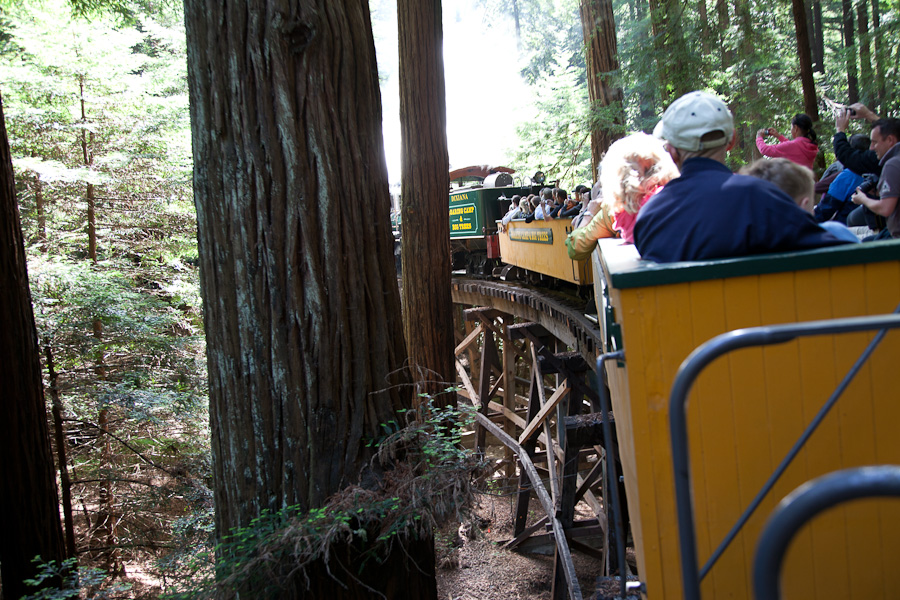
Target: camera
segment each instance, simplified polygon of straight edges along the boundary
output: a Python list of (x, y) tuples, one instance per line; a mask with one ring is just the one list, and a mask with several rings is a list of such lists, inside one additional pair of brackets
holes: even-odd
[(858, 186), (858, 190), (870, 197), (874, 198), (878, 198), (877, 191), (874, 195), (869, 192), (875, 191), (878, 181), (876, 178), (869, 176), (864, 176), (864, 181)]

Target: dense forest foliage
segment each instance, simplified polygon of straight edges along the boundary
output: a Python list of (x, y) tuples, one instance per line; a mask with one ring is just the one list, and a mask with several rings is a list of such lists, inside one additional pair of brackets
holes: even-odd
[(70, 472), (63, 484), (72, 491), (66, 517), (72, 518), (77, 555), (111, 573), (128, 573), (123, 564), (136, 561), (155, 569), (154, 576), (171, 585), (185, 559), (208, 547), (212, 506), (209, 488), (209, 458), (202, 320), (197, 280), (196, 224), (192, 199), (184, 30), (178, 5), (130, 6), (127, 15), (103, 13), (75, 17), (66, 1), (24, 2), (3, 9), (0, 77), (28, 257), (33, 304), (46, 368), (52, 358), (53, 372), (46, 371), (47, 397), (60, 405)]
[[(136, 564), (168, 591), (178, 591), (199, 570), (208, 573), (212, 518), (206, 375), (193, 192), (183, 11), (180, 2), (29, 0), (0, 3), (0, 83), (11, 144), (48, 400), (61, 410), (57, 426), (65, 433), (66, 471), (60, 477), (78, 559), (116, 575), (132, 574)], [(677, 95), (695, 88), (712, 89), (727, 99), (740, 123), (741, 145), (731, 158), (737, 163), (754, 158), (754, 131), (767, 125), (786, 130), (790, 117), (804, 109), (795, 2), (750, 0), (620, 0), (614, 3), (619, 70), (601, 76), (622, 90), (622, 106), (590, 107), (580, 5), (594, 0), (482, 0), (486, 28), (494, 18), (514, 19), (527, 65), (521, 77), (540, 91), (533, 118), (521, 125), (519, 148), (508, 164), (528, 173), (540, 169), (570, 184), (592, 182), (590, 132), (595, 127), (617, 132), (651, 130), (663, 108)], [(807, 0), (801, 11), (808, 32), (824, 165), (834, 127), (830, 101), (846, 104), (860, 100), (884, 116), (897, 114), (898, 13), (896, 4), (877, 0)]]
[(616, 122), (616, 109), (589, 107), (584, 44), (578, 8), (589, 0), (481, 0), (486, 9), (514, 17), (520, 31), (519, 46), (528, 63), (521, 75), (540, 91), (534, 119), (520, 126), (520, 147), (510, 162), (529, 173), (539, 169), (575, 183), (591, 181), (589, 131), (592, 126), (620, 131), (651, 131), (665, 106), (678, 95), (694, 89), (710, 89), (728, 100), (740, 129), (740, 146), (730, 157), (737, 165), (758, 158), (753, 139), (758, 128), (773, 126), (786, 133), (792, 116), (805, 111), (795, 19), (792, 5), (800, 4), (809, 33), (818, 115), (812, 115), (822, 143), (824, 161), (830, 160), (830, 137), (835, 131), (830, 101), (845, 104), (862, 102), (883, 116), (895, 115), (900, 104), (897, 94), (898, 34), (900, 23), (896, 4), (877, 0), (807, 0), (767, 2), (752, 0), (623, 0), (614, 1), (619, 71), (601, 74), (623, 90), (624, 128)]

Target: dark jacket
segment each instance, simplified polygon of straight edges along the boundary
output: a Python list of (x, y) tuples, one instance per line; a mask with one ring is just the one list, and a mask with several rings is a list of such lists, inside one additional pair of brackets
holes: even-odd
[(750, 176), (733, 174), (723, 163), (707, 158), (698, 157), (685, 160), (679, 177), (671, 181), (642, 207), (634, 229), (635, 243), (643, 258), (659, 262), (670, 262), (735, 257), (771, 252), (806, 249), (845, 243), (819, 227), (812, 215), (797, 206), (786, 194), (770, 183)]
[(877, 154), (872, 150), (862, 150), (851, 148), (846, 132), (837, 132), (833, 138), (833, 147), (837, 160), (841, 162), (845, 169), (849, 169), (861, 175), (868, 173), (873, 173), (880, 176), (881, 168)]

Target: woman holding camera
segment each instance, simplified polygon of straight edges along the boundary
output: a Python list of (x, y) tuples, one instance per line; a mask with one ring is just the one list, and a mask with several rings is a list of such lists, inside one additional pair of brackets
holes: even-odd
[[(757, 147), (762, 155), (773, 158), (785, 158), (811, 169), (819, 149), (816, 140), (817, 136), (814, 130), (811, 118), (805, 114), (796, 114), (791, 121), (791, 139), (781, 135), (773, 127), (758, 130), (756, 141)], [(775, 137), (779, 143), (770, 145), (765, 142), (766, 135)]]

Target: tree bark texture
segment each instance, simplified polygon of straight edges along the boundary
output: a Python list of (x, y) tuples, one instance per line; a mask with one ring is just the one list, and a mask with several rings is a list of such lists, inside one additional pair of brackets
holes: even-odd
[(872, 30), (874, 41), (876, 93), (877, 97), (877, 114), (883, 112), (885, 108), (885, 59), (883, 46), (882, 33), (880, 29), (880, 13), (879, 0), (872, 0)]
[(795, 27), (799, 63), (804, 100), (804, 111), (814, 122), (819, 120), (818, 110), (813, 72), (811, 46), (806, 11), (804, 5), (804, 0), (792, 0), (792, 8)]
[(699, 30), (701, 49), (702, 53), (705, 55), (709, 52), (710, 46), (710, 33), (708, 17), (708, 10), (706, 0), (697, 0), (697, 12), (699, 24)]
[(845, 51), (847, 75), (848, 87), (848, 94), (847, 103), (851, 104), (859, 101), (859, 95), (857, 74), (856, 53), (854, 38), (854, 17), (853, 13), (852, 0), (842, 0), (842, 28)]
[(872, 99), (876, 96), (870, 92), (874, 89), (874, 81), (872, 63), (868, 13), (868, 2), (865, 0), (859, 0), (857, 4), (857, 20), (860, 75), (862, 84), (861, 88), (861, 101), (865, 104), (871, 105)]
[(813, 0), (813, 13), (816, 32), (814, 58), (817, 71), (823, 74), (825, 73), (824, 58), (824, 35), (825, 35), (823, 23), (822, 6), (820, 0)]
[(0, 105), (0, 311), (4, 321), (0, 329), (0, 574), (4, 597), (17, 599), (35, 589), (25, 587), (23, 580), (34, 576), (36, 571), (30, 560), (39, 554), (44, 561), (61, 561), (66, 557), (59, 515), (59, 505), (44, 398), (37, 338), (26, 268), (26, 260), (15, 191), (11, 158), (2, 110)]
[(264, 509), (278, 510), (295, 504), (303, 510), (322, 506), (328, 497), (356, 481), (371, 455), (367, 443), (384, 432), (380, 425), (395, 419), (396, 410), (412, 404), (401, 374), (405, 353), (389, 217), (390, 202), (381, 128), (381, 106), (369, 9), (366, 0), (249, 0), (245, 2), (186, 0), (185, 15), (201, 281), (207, 341), (216, 525), (220, 538), (237, 526), (245, 526)]
[(71, 479), (68, 471), (66, 437), (62, 419), (63, 407), (59, 394), (58, 375), (55, 370), (52, 351), (49, 343), (44, 349), (49, 379), (49, 388), (51, 399), (55, 447), (60, 476), (60, 486), (65, 534), (66, 553), (68, 557), (76, 557), (74, 525), (71, 496)]
[(733, 53), (729, 48), (727, 41), (727, 33), (730, 28), (730, 17), (726, 0), (716, 0), (716, 11), (718, 19), (718, 28), (719, 42), (721, 54), (721, 63), (720, 67), (723, 71), (730, 67), (733, 61)]
[(587, 82), (592, 111), (612, 106), (616, 108), (616, 115), (613, 126), (602, 128), (592, 119), (591, 130), (592, 178), (596, 178), (599, 162), (611, 143), (621, 136), (620, 130), (625, 120), (622, 89), (610, 80), (619, 70), (615, 21), (612, 0), (582, 0), (580, 6), (583, 34), (586, 50)]
[(443, 57), (441, 0), (398, 0), (401, 146), (401, 219), (402, 293), (405, 337), (415, 380), (423, 385), (423, 391), (436, 397), (439, 404), (447, 404), (437, 394), (455, 383), (453, 320), (450, 278), (451, 265), (448, 224), (449, 204), (449, 164), (446, 134), (446, 103)]

